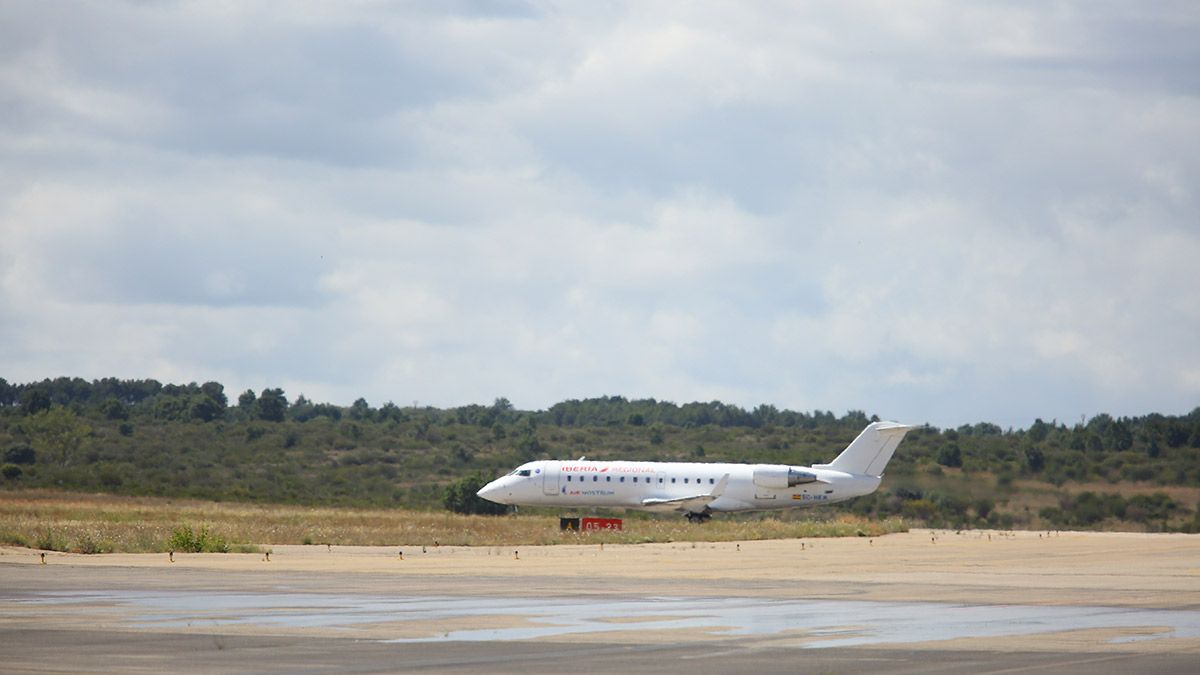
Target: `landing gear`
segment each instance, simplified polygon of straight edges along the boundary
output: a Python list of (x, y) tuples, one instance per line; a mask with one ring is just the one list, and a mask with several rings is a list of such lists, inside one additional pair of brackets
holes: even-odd
[(687, 512), (686, 517), (690, 523), (699, 524), (706, 522), (711, 519), (711, 515), (707, 513), (699, 513)]

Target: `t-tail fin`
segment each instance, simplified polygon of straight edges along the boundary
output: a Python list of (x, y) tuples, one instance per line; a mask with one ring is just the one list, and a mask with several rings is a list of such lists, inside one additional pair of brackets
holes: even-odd
[(892, 422), (875, 422), (868, 425), (849, 446), (838, 455), (830, 464), (817, 466), (853, 474), (880, 476), (906, 433), (915, 427)]

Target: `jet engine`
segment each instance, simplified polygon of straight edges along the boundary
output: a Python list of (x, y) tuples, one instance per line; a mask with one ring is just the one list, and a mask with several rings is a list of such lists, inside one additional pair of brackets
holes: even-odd
[(816, 474), (793, 467), (781, 465), (755, 465), (753, 469), (753, 483), (760, 487), (776, 489), (785, 489), (799, 485), (818, 481)]

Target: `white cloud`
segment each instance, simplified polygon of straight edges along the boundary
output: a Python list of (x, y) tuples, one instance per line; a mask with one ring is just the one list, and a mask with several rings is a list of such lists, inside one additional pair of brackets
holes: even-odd
[(1200, 286), (1198, 51), (1194, 39), (1200, 16), (1188, 3), (1151, 8), (929, 4), (901, 9), (887, 3), (559, 6), (536, 3), (485, 13), (457, 7), (241, 5), (9, 5), (0, 10), (0, 373), (16, 382), (60, 374), (224, 381), (231, 391), (280, 384), (316, 399), (462, 404), (506, 396), (525, 408), (602, 393), (869, 412), (944, 425), (990, 419), (1006, 426), (1093, 413), (1181, 412), (1195, 407), (1200, 309), (1190, 298)]

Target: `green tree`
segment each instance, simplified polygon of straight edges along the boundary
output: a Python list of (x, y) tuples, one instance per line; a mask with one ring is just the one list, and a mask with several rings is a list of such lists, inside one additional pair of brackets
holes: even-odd
[(301, 393), (289, 408), (289, 414), (292, 419), (301, 422), (305, 422), (316, 416), (312, 402), (302, 393)]
[(1112, 423), (1108, 429), (1108, 435), (1111, 440), (1111, 447), (1118, 451), (1124, 451), (1130, 449), (1133, 444), (1133, 436), (1124, 418), (1123, 418)]
[(20, 398), (22, 413), (27, 416), (35, 415), (39, 413), (50, 409), (52, 404), (51, 398), (42, 386), (37, 386), (28, 388), (21, 394)]
[(537, 437), (536, 433), (523, 433), (517, 442), (517, 447), (519, 456), (527, 460), (535, 458), (542, 453), (544, 449)]
[(326, 403), (321, 403), (313, 406), (313, 416), (323, 416), (335, 421), (341, 420), (342, 415), (342, 410), (340, 407)]
[(224, 415), (225, 408), (217, 401), (210, 396), (205, 394), (201, 394), (192, 397), (190, 403), (189, 410), (189, 414), (191, 418), (207, 422), (220, 418)]
[(127, 420), (129, 416), (129, 407), (115, 397), (110, 397), (101, 404), (100, 409), (105, 418), (109, 420)]
[(1167, 444), (1170, 448), (1177, 448), (1185, 445), (1188, 439), (1189, 431), (1187, 427), (1182, 420), (1170, 420), (1165, 431), (1165, 436)]
[(962, 452), (957, 444), (952, 443), (942, 447), (939, 451), (937, 457), (938, 464), (948, 467), (962, 467)]
[(517, 447), (519, 456), (525, 459), (533, 459), (542, 453), (544, 449), (538, 438), (536, 421), (531, 417), (527, 417), (520, 423), (519, 436), (517, 442)]
[(756, 426), (763, 427), (768, 427), (773, 425), (780, 419), (780, 412), (776, 406), (764, 403), (756, 407), (751, 414)]
[(489, 482), (481, 473), (474, 473), (455, 482), (446, 487), (443, 498), (443, 503), (446, 509), (462, 514), (501, 515), (507, 513), (509, 507), (479, 497), (476, 492)]
[(267, 388), (261, 392), (256, 405), (258, 418), (267, 421), (283, 422), (288, 405), (283, 389), (277, 388)]
[(1031, 440), (1035, 442), (1041, 442), (1045, 440), (1052, 427), (1044, 422), (1041, 418), (1037, 418), (1028, 431), (1028, 434)]
[(248, 417), (253, 417), (255, 413), (257, 400), (256, 393), (252, 390), (248, 389), (238, 396), (238, 408)]
[(27, 425), (35, 444), (47, 455), (55, 458), (60, 466), (67, 466), (91, 433), (91, 428), (87, 425), (70, 409), (62, 406), (57, 406), (29, 417)]
[(222, 384), (214, 381), (210, 381), (200, 385), (201, 392), (213, 400), (223, 411), (228, 406), (228, 400)]
[(0, 377), (0, 408), (8, 407), (17, 402), (17, 390), (4, 378)]
[(190, 399), (185, 395), (169, 394), (165, 393), (155, 398), (153, 404), (153, 413), (155, 418), (163, 420), (178, 421), (189, 419)]
[(1045, 467), (1045, 455), (1041, 450), (1035, 447), (1028, 447), (1024, 452), (1026, 465), (1031, 473), (1038, 473)]
[(500, 397), (495, 399), (489, 410), (491, 420), (485, 425), (488, 426), (495, 422), (506, 423), (512, 420), (514, 408), (508, 398)]
[(398, 406), (391, 401), (387, 401), (379, 410), (378, 417), (379, 421), (392, 421), (398, 423), (404, 421), (404, 413)]
[(371, 417), (371, 409), (368, 403), (365, 399), (360, 397), (352, 403), (349, 413), (349, 417), (354, 420), (360, 421), (369, 420)]

